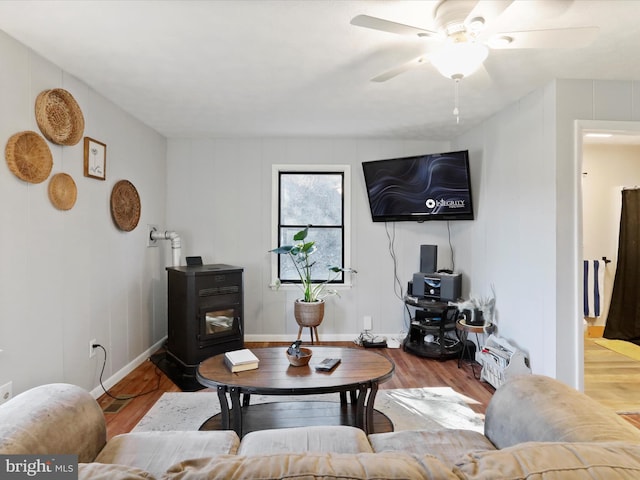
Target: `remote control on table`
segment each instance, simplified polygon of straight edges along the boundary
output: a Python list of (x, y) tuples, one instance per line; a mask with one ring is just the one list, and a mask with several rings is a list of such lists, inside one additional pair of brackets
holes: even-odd
[(339, 358), (326, 358), (320, 362), (315, 368), (320, 371), (329, 371), (336, 367), (341, 361), (341, 359)]

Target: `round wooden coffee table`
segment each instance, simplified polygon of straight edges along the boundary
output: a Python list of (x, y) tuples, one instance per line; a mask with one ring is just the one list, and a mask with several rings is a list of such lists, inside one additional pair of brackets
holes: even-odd
[[(294, 367), (290, 365), (285, 353), (287, 347), (252, 348), (251, 350), (260, 360), (258, 369), (232, 373), (224, 364), (224, 354), (217, 355), (202, 362), (197, 368), (196, 378), (204, 386), (216, 389), (221, 407), (220, 419), (222, 429), (233, 428), (240, 437), (243, 433), (243, 410), (262, 406), (258, 405), (250, 405), (250, 394), (256, 394), (280, 396), (285, 395), (306, 395), (336, 393), (340, 394), (340, 406), (344, 410), (350, 400), (354, 426), (361, 428), (367, 433), (373, 433), (374, 419), (374, 403), (379, 384), (392, 377), (395, 367), (393, 362), (379, 353), (359, 348), (326, 347), (312, 346), (313, 355), (308, 366)], [(325, 358), (341, 358), (341, 363), (329, 372), (316, 371), (315, 367)], [(312, 406), (320, 402), (297, 402)], [(291, 405), (291, 402), (279, 405)]]

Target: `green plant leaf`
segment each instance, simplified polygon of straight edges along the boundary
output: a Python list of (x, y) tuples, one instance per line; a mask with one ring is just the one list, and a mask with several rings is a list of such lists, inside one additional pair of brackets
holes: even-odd
[(308, 234), (308, 231), (309, 227), (306, 227), (306, 228), (296, 233), (293, 238), (294, 241), (304, 241)]
[(328, 266), (327, 268), (331, 271), (335, 273), (343, 272), (357, 274), (357, 272), (355, 269), (338, 267), (339, 266)]
[(307, 242), (301, 247), (301, 251), (307, 255), (311, 255), (312, 254), (319, 249), (316, 246), (314, 241), (311, 242)]
[(291, 252), (291, 250), (295, 247), (291, 246), (282, 246), (275, 249), (270, 250), (270, 252), (278, 254), (287, 254)]

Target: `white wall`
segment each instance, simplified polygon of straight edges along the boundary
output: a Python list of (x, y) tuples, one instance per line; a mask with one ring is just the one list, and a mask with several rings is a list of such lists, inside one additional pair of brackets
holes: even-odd
[(611, 261), (605, 268), (603, 300), (600, 318), (588, 318), (589, 324), (603, 326), (606, 322), (617, 264), (620, 214), (621, 210), (621, 188), (640, 185), (640, 145), (604, 145), (584, 144), (583, 149), (582, 161), (583, 237), (583, 258), (601, 260), (604, 255)]
[[(166, 140), (128, 115), (86, 85), (0, 32), (0, 58), (2, 62), (0, 77), (0, 137), (5, 142), (15, 133), (25, 130), (39, 131), (34, 116), (34, 103), (39, 91), (61, 87), (72, 93), (84, 113), (86, 135), (107, 144), (106, 182), (83, 177), (83, 142), (64, 147), (48, 142), (54, 161), (52, 174), (64, 172), (72, 176), (78, 188), (77, 202), (72, 210), (64, 211), (55, 210), (48, 198), (46, 182), (31, 185), (15, 177), (6, 166), (0, 168), (0, 251), (4, 253), (0, 276), (0, 374), (0, 385), (12, 380), (14, 394), (36, 385), (52, 382), (70, 382), (88, 389), (96, 388), (103, 356), (101, 352), (89, 360), (89, 341), (94, 338), (108, 349), (108, 359), (104, 379), (124, 368), (166, 335), (166, 281), (164, 276), (165, 248), (146, 249), (146, 223), (163, 223), (165, 214)], [(111, 219), (109, 205), (111, 188), (119, 179), (128, 179), (136, 186), (141, 198), (142, 210), (139, 227), (128, 234), (117, 230)]]
[(483, 159), (478, 192), (478, 217), (471, 230), (466, 249), (473, 288), (495, 286), (498, 333), (529, 353), (533, 372), (555, 375), (555, 271), (556, 263), (555, 240), (555, 168), (553, 120), (553, 86), (532, 93), (499, 113), (479, 127), (456, 139), (456, 147), (470, 148), (470, 156)]
[[(341, 291), (341, 298), (332, 297), (328, 302), (325, 319), (319, 329), (320, 339), (352, 340), (362, 331), (362, 316), (372, 315), (375, 334), (397, 334), (406, 329), (403, 303), (394, 296), (393, 264), (388, 251), (388, 242), (384, 223), (372, 223), (363, 180), (361, 161), (449, 150), (450, 145), (445, 142), (418, 142), (397, 140), (325, 139), (226, 139), (206, 140), (190, 139), (168, 140), (168, 192), (167, 227), (181, 232), (183, 241), (183, 255), (201, 255), (205, 263), (226, 263), (245, 267), (245, 309), (247, 338), (288, 340), (298, 334), (292, 310), (297, 291), (273, 291), (269, 288), (271, 236), (271, 173), (273, 164), (350, 164), (352, 171), (352, 266), (359, 271), (351, 290)], [(403, 288), (419, 268), (419, 244), (439, 244), (439, 267), (450, 267), (447, 227), (443, 222), (410, 223), (398, 222), (395, 226), (395, 247), (398, 258), (398, 276)], [(456, 251), (456, 268), (466, 269), (460, 237), (466, 235), (472, 222), (451, 222), (452, 242)], [(475, 159), (471, 157), (472, 170), (476, 170)], [(464, 285), (468, 291), (468, 276)]]

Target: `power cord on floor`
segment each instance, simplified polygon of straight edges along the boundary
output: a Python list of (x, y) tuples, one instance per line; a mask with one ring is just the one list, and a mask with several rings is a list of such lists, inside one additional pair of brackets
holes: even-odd
[(358, 345), (362, 346), (365, 342), (369, 343), (373, 343), (382, 342), (386, 341), (386, 337), (382, 336), (377, 336), (373, 334), (368, 330), (364, 330), (364, 331), (360, 333), (359, 337), (354, 340), (353, 342)]
[(106, 364), (107, 358), (107, 353), (106, 348), (99, 344), (93, 344), (92, 347), (102, 349), (104, 353), (104, 357), (103, 364), (101, 370), (99, 379), (99, 383), (106, 395), (116, 400), (128, 400), (140, 397), (157, 391), (160, 389), (161, 375), (159, 370), (156, 365), (155, 371), (157, 378), (157, 384), (155, 388), (145, 392), (139, 394), (123, 397), (117, 397), (112, 394), (104, 387), (102, 379), (104, 372)]

